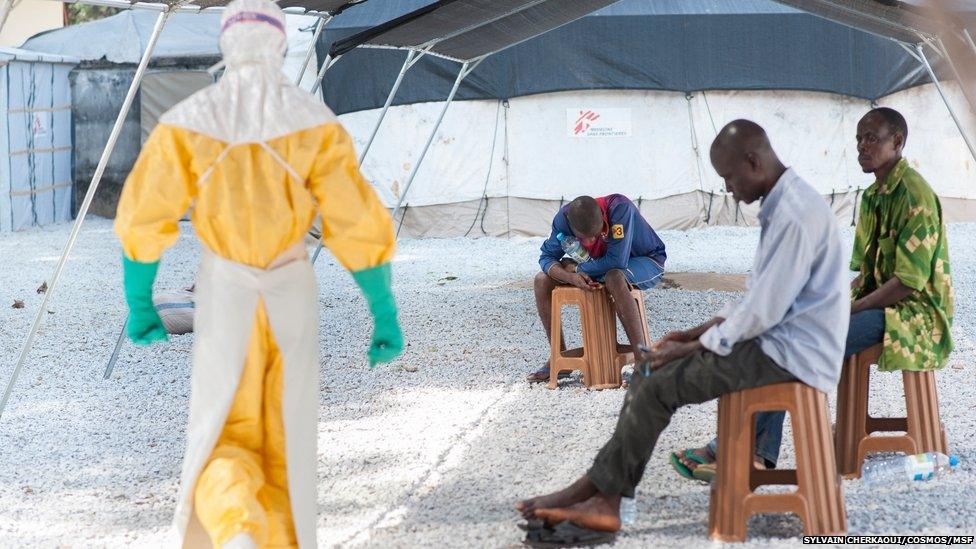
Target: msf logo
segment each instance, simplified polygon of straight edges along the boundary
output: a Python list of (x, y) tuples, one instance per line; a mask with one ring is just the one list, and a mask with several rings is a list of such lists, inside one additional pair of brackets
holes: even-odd
[(584, 111), (580, 111), (579, 115), (574, 123), (573, 134), (579, 136), (588, 130), (596, 120), (600, 118), (600, 115), (591, 110)]

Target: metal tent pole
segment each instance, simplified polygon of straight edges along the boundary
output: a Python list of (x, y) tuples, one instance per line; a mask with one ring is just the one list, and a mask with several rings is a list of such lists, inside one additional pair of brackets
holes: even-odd
[(121, 329), (111, 357), (108, 363), (104, 374), (103, 379), (109, 379), (113, 371), (115, 365), (117, 361), (121, 346), (124, 342), (128, 319), (126, 318)]
[[(359, 156), (358, 161), (360, 168), (377, 134), (407, 71), (415, 65), (428, 51), (410, 50), (390, 92), (375, 125), (367, 142)], [(322, 240), (320, 239), (310, 261), (314, 265), (324, 245)]]
[(320, 17), (316, 24), (312, 39), (304, 60), (295, 83), (296, 85), (300, 85), (308, 66), (314, 52), (317, 41), (325, 25), (332, 20), (332, 16), (330, 15), (324, 18)]
[(111, 132), (109, 138), (79, 210), (67, 242), (58, 262), (47, 291), (35, 317), (28, 336), (0, 402), (0, 417), (3, 412), (11, 394), (14, 385), (20, 373), (35, 339), (42, 320), (46, 313), (49, 301), (55, 291), (68, 257), (73, 248), (94, 196), (115, 146), (132, 103), (137, 92), (160, 34), (172, 11), (167, 9), (158, 15), (154, 28)]
[[(389, 95), (386, 100), (376, 123), (358, 159), (360, 165), (361, 165), (374, 140), (383, 121), (401, 84), (406, 73), (413, 65), (414, 58), (417, 54), (416, 50), (410, 50), (402, 66)], [(425, 55), (421, 52), (421, 56)]]
[(484, 57), (474, 62), (465, 62), (462, 66), (437, 120), (419, 157), (416, 161), (408, 178), (403, 192), (400, 197), (392, 213), (393, 220), (396, 221), (396, 215), (406, 197), (424, 159), (436, 135), (440, 125), (461, 83), (484, 59)]
[(967, 42), (975, 55), (976, 53), (976, 43), (968, 29), (963, 29), (963, 34), (965, 37)]
[(938, 46), (937, 50), (945, 61), (954, 75), (955, 79), (967, 102), (972, 108), (976, 109), (976, 90), (970, 89), (953, 60), (948, 50), (942, 40), (938, 39), (936, 44), (928, 43), (934, 50)]
[(13, 0), (0, 0), (0, 30), (2, 30), (4, 26), (8, 16), (12, 9)]
[(924, 52), (924, 47), (920, 44), (915, 44), (915, 50), (942, 98), (950, 114), (969, 150), (974, 159), (976, 159), (976, 147), (965, 130), (935, 73)]
[(332, 58), (331, 55), (327, 55), (318, 73), (314, 84), (309, 93), (315, 94), (319, 90), (327, 70), (338, 61), (341, 57)]

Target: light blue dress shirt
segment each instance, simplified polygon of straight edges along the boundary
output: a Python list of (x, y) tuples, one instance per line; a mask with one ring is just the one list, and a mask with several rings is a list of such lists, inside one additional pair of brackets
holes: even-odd
[(726, 307), (720, 314), (726, 321), (712, 327), (701, 336), (700, 341), (710, 351), (723, 356), (728, 355), (736, 343), (757, 338), (763, 351), (778, 365), (808, 385), (827, 393), (837, 386), (840, 374), (850, 314), (850, 294), (845, 255), (842, 249), (835, 217), (823, 197), (789, 168), (763, 200), (758, 216), (761, 226), (761, 236), (752, 271), (747, 280), (747, 290), (741, 300)]

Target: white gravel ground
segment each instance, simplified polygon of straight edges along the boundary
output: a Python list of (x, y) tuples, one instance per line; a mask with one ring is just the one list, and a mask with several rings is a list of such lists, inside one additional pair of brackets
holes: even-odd
[[(518, 498), (557, 489), (580, 475), (611, 433), (624, 391), (587, 392), (576, 382), (555, 391), (523, 383), (523, 375), (542, 364), (549, 350), (536, 319), (529, 281), (535, 273), (539, 239), (452, 239), (403, 241), (395, 265), (395, 282), (409, 348), (400, 361), (420, 367), (414, 374), (392, 365), (369, 372), (363, 363), (369, 325), (365, 306), (350, 277), (326, 254), (319, 263), (323, 363), (319, 423), (319, 541), (321, 546), (432, 547), (512, 547), (522, 540), (511, 505)], [(124, 315), (117, 242), (106, 219), (87, 222), (44, 328), (0, 426), (0, 547), (149, 547), (161, 545), (173, 511), (187, 411), (190, 335), (148, 349), (125, 346), (112, 380), (100, 378)], [(851, 534), (976, 534), (976, 509), (970, 504), (974, 488), (976, 402), (973, 385), (976, 224), (949, 228), (958, 309), (953, 334), (958, 348), (938, 378), (942, 414), (953, 451), (961, 457), (962, 469), (946, 480), (870, 492), (854, 481), (844, 483)], [(620, 547), (699, 546), (707, 542), (708, 487), (678, 478), (666, 463), (668, 450), (704, 442), (714, 433), (716, 405), (712, 403), (681, 409), (660, 440), (640, 488), (637, 523), (625, 529), (617, 543)], [(0, 378), (5, 383), (41, 298), (35, 290), (50, 275), (70, 227), (61, 226), (0, 236)], [(758, 237), (757, 229), (712, 228), (685, 232), (664, 232), (671, 271), (747, 272)], [(656, 289), (646, 296), (652, 337), (702, 321), (733, 294)], [(177, 245), (165, 255), (158, 288), (177, 288), (191, 282), (200, 250), (187, 224)], [(793, 515), (762, 515), (751, 520), (749, 546), (800, 545), (801, 525)], [(873, 389), (872, 411), (894, 413), (903, 408), (899, 375), (884, 375)], [(784, 444), (784, 464), (792, 465), (792, 443)], [(27, 302), (23, 310), (10, 307), (16, 298)]]

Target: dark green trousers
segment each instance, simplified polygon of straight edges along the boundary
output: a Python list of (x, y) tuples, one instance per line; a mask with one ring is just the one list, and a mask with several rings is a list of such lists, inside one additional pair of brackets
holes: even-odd
[(667, 427), (674, 412), (681, 406), (706, 402), (727, 393), (784, 382), (797, 381), (793, 375), (780, 367), (764, 354), (757, 340), (750, 340), (736, 345), (728, 356), (723, 357), (708, 351), (700, 351), (669, 363), (645, 376), (641, 374), (642, 367), (637, 367), (625, 398), (613, 436), (600, 451), (587, 475), (601, 493), (633, 497), (635, 488), (640, 481), (661, 432)]

